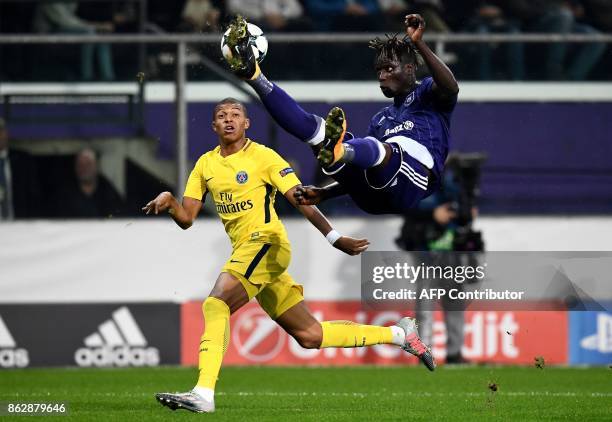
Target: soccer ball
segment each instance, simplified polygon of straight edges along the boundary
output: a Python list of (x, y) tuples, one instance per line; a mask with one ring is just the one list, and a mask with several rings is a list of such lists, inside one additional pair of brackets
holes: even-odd
[[(264, 59), (266, 55), (268, 47), (268, 42), (261, 29), (257, 26), (247, 22), (247, 32), (249, 36), (249, 44), (253, 50), (254, 56), (258, 63), (261, 63)], [(232, 58), (233, 54), (227, 43), (227, 38), (231, 29), (227, 29), (223, 35), (221, 42), (221, 51), (224, 58), (229, 61)]]

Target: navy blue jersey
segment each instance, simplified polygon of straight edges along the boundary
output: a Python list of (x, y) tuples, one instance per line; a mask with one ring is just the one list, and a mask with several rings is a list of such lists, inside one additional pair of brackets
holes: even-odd
[[(450, 137), (449, 132), (451, 115), (456, 103), (456, 97), (450, 104), (438, 104), (432, 92), (433, 78), (427, 77), (409, 94), (405, 97), (394, 98), (394, 104), (386, 107), (372, 117), (368, 130), (368, 135), (376, 138), (381, 141), (398, 140), (397, 136), (409, 138), (421, 145), (429, 152), (431, 158), (426, 157), (424, 151), (417, 148), (411, 148), (405, 143), (399, 142), (404, 150), (411, 149), (408, 153), (431, 170), (436, 179), (440, 179), (448, 153)], [(433, 163), (427, 161), (433, 159)]]
[(403, 213), (417, 206), (419, 202), (435, 191), (441, 178), (449, 148), (449, 131), (451, 114), (456, 104), (456, 97), (448, 104), (439, 104), (431, 91), (433, 80), (430, 76), (418, 84), (416, 89), (406, 96), (394, 98), (394, 104), (384, 108), (373, 117), (369, 126), (368, 135), (391, 145), (392, 153), (388, 164), (381, 168), (372, 168), (365, 170), (349, 164), (340, 164), (323, 171), (338, 181), (361, 209), (371, 214)]

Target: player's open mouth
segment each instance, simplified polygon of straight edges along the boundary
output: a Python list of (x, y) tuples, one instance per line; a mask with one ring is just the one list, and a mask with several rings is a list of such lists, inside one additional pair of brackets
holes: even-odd
[(387, 95), (388, 94), (392, 93), (392, 91), (390, 87), (383, 85), (381, 85), (379, 86), (383, 94)]
[(234, 126), (225, 126), (224, 128), (224, 132), (226, 133), (230, 133), (234, 132), (235, 129)]

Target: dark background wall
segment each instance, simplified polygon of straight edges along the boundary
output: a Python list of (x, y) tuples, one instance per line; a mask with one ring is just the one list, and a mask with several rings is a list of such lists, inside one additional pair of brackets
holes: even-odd
[[(467, 152), (479, 151), (488, 154), (488, 160), (483, 169), (481, 210), (485, 213), (605, 213), (612, 211), (612, 141), (612, 103), (482, 103), (468, 102), (458, 104), (452, 120), (452, 149)], [(119, 105), (102, 105), (80, 106), (59, 105), (49, 106), (15, 105), (12, 111), (15, 116), (28, 117), (42, 121), (43, 116), (60, 114), (80, 118), (84, 122), (64, 125), (34, 124), (10, 124), (13, 137), (34, 139), (68, 137), (128, 136), (134, 134), (134, 127), (126, 124), (90, 125), (85, 119), (92, 116), (105, 116), (123, 113)], [(276, 141), (270, 140), (268, 115), (261, 106), (253, 104), (248, 107), (252, 125), (247, 135), (262, 143), (275, 147), (281, 154), (294, 163), (303, 182), (312, 184), (316, 179), (316, 165), (309, 148), (276, 126)], [(174, 106), (170, 103), (152, 103), (145, 106), (146, 133), (159, 141), (159, 157), (170, 159), (174, 158), (175, 120)], [(190, 103), (188, 109), (188, 132), (190, 159), (195, 160), (201, 154), (217, 145), (216, 137), (210, 127), (213, 103)], [(370, 117), (386, 104), (381, 102), (356, 102), (342, 104), (347, 114), (350, 130), (357, 135), (365, 134)], [(324, 116), (332, 105), (323, 103), (303, 103), (305, 109)]]

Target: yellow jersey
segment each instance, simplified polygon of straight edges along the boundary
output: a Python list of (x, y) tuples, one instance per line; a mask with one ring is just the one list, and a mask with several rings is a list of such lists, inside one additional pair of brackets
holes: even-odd
[(210, 193), (215, 203), (217, 212), (223, 224), (234, 249), (244, 242), (249, 240), (273, 244), (288, 243), (286, 231), (274, 209), (275, 196), (278, 189), (284, 195), (289, 189), (301, 183), (292, 168), (281, 156), (271, 149), (247, 138), (245, 146), (239, 151), (225, 157), (221, 156), (219, 146), (201, 156), (196, 163), (188, 179), (184, 196), (204, 201), (206, 194)]

